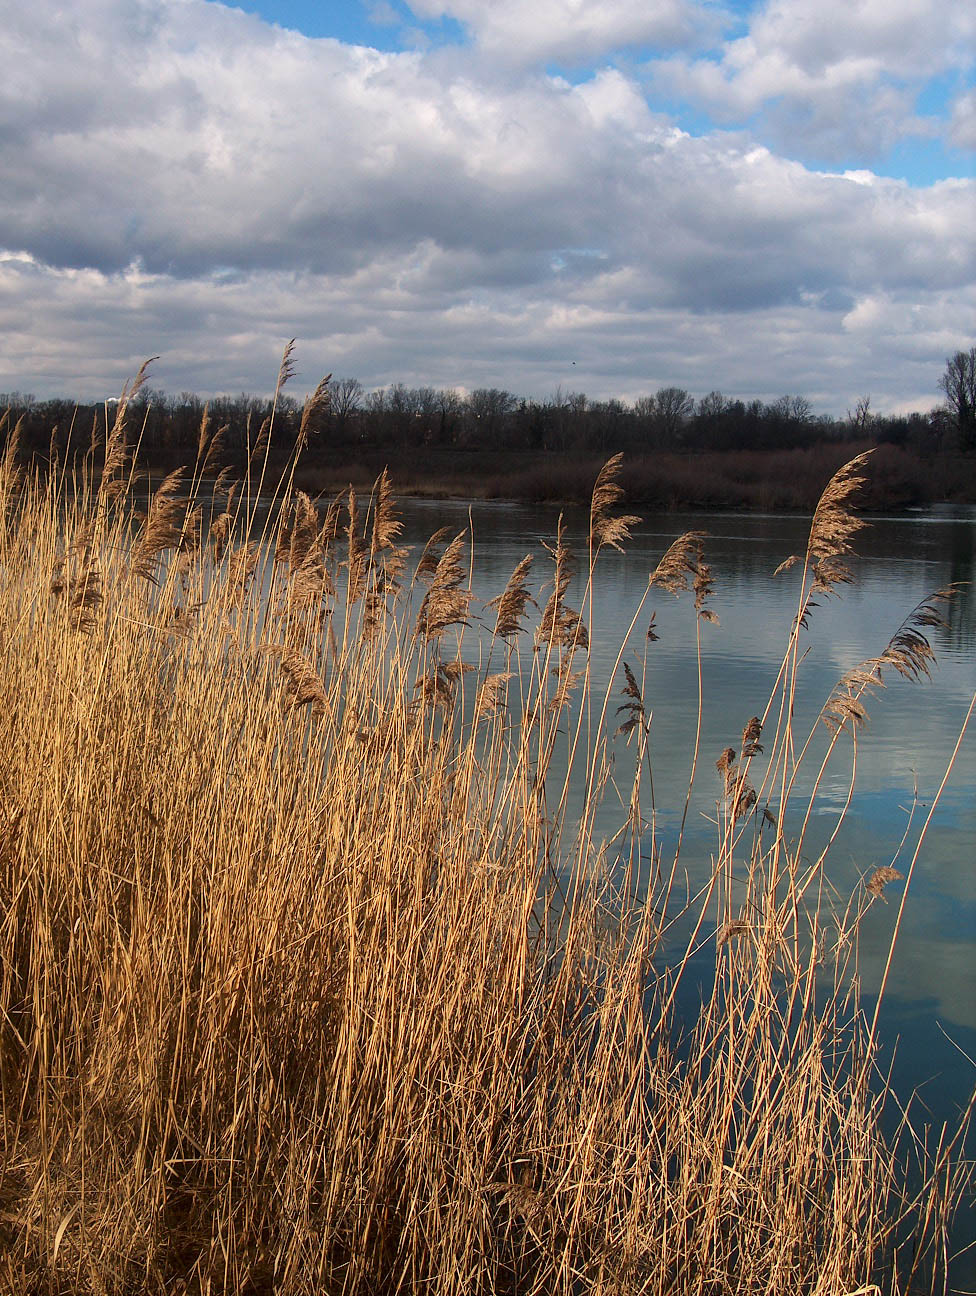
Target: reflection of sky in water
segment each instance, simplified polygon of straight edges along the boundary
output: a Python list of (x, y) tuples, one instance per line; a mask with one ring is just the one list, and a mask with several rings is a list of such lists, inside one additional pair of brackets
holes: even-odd
[[(600, 558), (594, 602), (593, 678), (605, 689), (621, 638), (647, 586), (648, 576), (672, 540), (685, 530), (707, 530), (706, 557), (716, 579), (712, 607), (722, 624), (702, 627), (705, 710), (697, 782), (681, 857), (693, 881), (706, 877), (715, 848), (714, 812), (719, 789), (713, 761), (726, 745), (736, 745), (748, 718), (763, 711), (783, 653), (798, 595), (799, 567), (774, 577), (772, 572), (788, 555), (805, 550), (808, 522), (791, 516), (659, 514), (641, 524), (623, 555), (610, 551)], [(976, 795), (976, 726), (963, 745), (946, 791), (929, 828), (912, 882), (883, 1017), (889, 1043), (900, 1037), (895, 1071), (908, 1086), (930, 1081), (924, 1091), (937, 1114), (976, 1080), (972, 1068), (938, 1031), (938, 1021), (971, 1055), (976, 1038)], [(913, 684), (894, 676), (868, 703), (869, 722), (857, 741), (857, 784), (851, 810), (827, 861), (830, 880), (844, 904), (872, 868), (893, 862), (905, 873), (932, 797), (938, 789), (976, 683), (976, 596), (967, 588), (948, 606), (949, 628), (930, 633), (938, 660), (932, 680)], [(875, 519), (855, 538), (854, 583), (812, 612), (794, 718), (795, 732), (805, 737), (842, 672), (881, 651), (916, 603), (947, 583), (973, 580), (976, 549), (976, 512), (944, 512)], [(653, 712), (651, 734), (660, 841), (673, 850), (692, 757), (697, 686), (692, 603), (655, 590), (646, 602), (627, 655), (638, 674), (646, 650), (646, 704)], [(534, 589), (550, 577), (550, 561), (538, 541), (554, 539), (558, 510), (497, 503), (471, 504), (475, 541), (473, 585), (483, 600), (499, 594), (516, 563), (527, 553), (535, 554)], [(804, 852), (810, 857), (826, 841), (847, 798), (853, 748), (847, 737), (842, 739), (821, 788)], [(866, 995), (878, 983), (897, 913), (901, 883), (888, 887), (888, 904), (874, 903), (862, 926), (862, 972)], [(409, 500), (404, 506), (408, 541), (415, 544), (443, 524), (455, 533), (468, 525), (468, 503)], [(813, 742), (805, 779), (799, 782), (793, 814), (798, 823), (827, 738), (824, 730)], [(611, 746), (622, 795), (629, 795), (632, 752), (619, 737)], [(577, 510), (565, 514), (570, 540), (584, 562), (587, 513)], [(609, 836), (623, 818), (610, 789), (597, 832)], [(918, 803), (906, 847), (895, 858), (917, 787)], [(644, 632), (653, 609), (660, 641), (648, 645)], [(619, 703), (620, 680), (612, 684), (609, 719)], [(568, 598), (578, 608), (580, 580)], [(465, 654), (476, 660), (476, 649), (466, 642)], [(762, 777), (754, 761), (753, 783)]]

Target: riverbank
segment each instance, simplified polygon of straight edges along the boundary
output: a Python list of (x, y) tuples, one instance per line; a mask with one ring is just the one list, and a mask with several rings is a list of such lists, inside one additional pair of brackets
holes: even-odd
[[(888, 511), (943, 503), (976, 504), (976, 455), (942, 454), (926, 458), (902, 447), (864, 442), (831, 442), (804, 448), (779, 451), (735, 451), (693, 454), (626, 455), (620, 481), (630, 505), (652, 509), (730, 509), (809, 512), (815, 507), (825, 480), (853, 455), (872, 449), (872, 466), (860, 506), (867, 511)], [(333, 494), (351, 484), (366, 491), (386, 467), (400, 495), (442, 498), (453, 496), (544, 503), (586, 504), (603, 457), (527, 451), (496, 452), (435, 448), (405, 452), (395, 447), (369, 447), (325, 453), (314, 445), (296, 470), (296, 485), (312, 494)]]

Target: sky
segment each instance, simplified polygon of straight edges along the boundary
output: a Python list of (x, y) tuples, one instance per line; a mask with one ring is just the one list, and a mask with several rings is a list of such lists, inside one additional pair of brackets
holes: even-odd
[(667, 385), (743, 398), (805, 394), (818, 412), (842, 415), (866, 394), (878, 413), (932, 408), (947, 355), (976, 343), (976, 5), (955, 0), (377, 0), (87, 0), (0, 0), (0, 390), (91, 399), (111, 395), (153, 354), (152, 385), (169, 393), (265, 393), (273, 387), (284, 342), (297, 337), (296, 397), (330, 371), (376, 388), (392, 382), (469, 390), (490, 385), (541, 399), (566, 391), (631, 400)]

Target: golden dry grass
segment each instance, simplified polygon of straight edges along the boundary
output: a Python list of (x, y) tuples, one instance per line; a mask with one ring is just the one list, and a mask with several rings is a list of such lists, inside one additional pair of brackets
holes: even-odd
[[(619, 836), (607, 844), (592, 835), (615, 703), (590, 681), (591, 584), (578, 611), (567, 606), (569, 553), (561, 535), (532, 639), (528, 560), (501, 593), (483, 667), (468, 674), (458, 646), (472, 603), (466, 535), (439, 538), (410, 570), (385, 476), (364, 510), (352, 494), (327, 512), (284, 484), (263, 534), (246, 492), (205, 499), (168, 477), (138, 524), (125, 486), (125, 409), (121, 409), (100, 486), (55, 469), (43, 479), (19, 480), (13, 451), (2, 467), (0, 541), (0, 1291), (72, 1294), (554, 1293), (856, 1293), (939, 1281), (947, 1222), (965, 1174), (949, 1134), (923, 1160), (914, 1208), (897, 1150), (880, 1131), (886, 1086), (874, 1083), (874, 1033), (856, 1000), (857, 924), (881, 888), (876, 873), (839, 914), (825, 904), (827, 856), (809, 862), (802, 848), (810, 806), (792, 804), (799, 740), (789, 720), (812, 585), (848, 546), (850, 466), (829, 487), (818, 513), (779, 678), (764, 717), (741, 716), (742, 744), (726, 750), (714, 869), (697, 895), (677, 900), (679, 859), (658, 861), (648, 890), (644, 804), (649, 776), (647, 681), (620, 656), (625, 735), (634, 785)], [(589, 581), (599, 580), (599, 548), (623, 542), (634, 518), (617, 519), (616, 461), (599, 479), (592, 509)], [(710, 581), (697, 533), (675, 543), (652, 580), (695, 595), (702, 620)], [(715, 974), (695, 1021), (674, 1021), (689, 953), (711, 936)], [(851, 679), (847, 715), (831, 710), (834, 745), (854, 722), (864, 681)], [(587, 799), (569, 813), (567, 760), (584, 770)], [(893, 650), (927, 661), (915, 638)], [(266, 428), (252, 459), (266, 465)]]

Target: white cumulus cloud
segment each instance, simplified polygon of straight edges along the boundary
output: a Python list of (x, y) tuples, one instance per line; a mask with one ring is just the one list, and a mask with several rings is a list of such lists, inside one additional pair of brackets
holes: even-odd
[[(976, 184), (963, 178), (920, 187), (876, 176), (867, 166), (843, 175), (810, 169), (739, 132), (692, 134), (649, 106), (638, 80), (621, 67), (602, 66), (575, 85), (537, 69), (498, 68), (475, 50), (388, 53), (288, 32), (208, 0), (95, 0), (74, 10), (42, 0), (18, 10), (0, 36), (7, 70), (0, 91), (0, 387), (95, 394), (124, 377), (145, 354), (161, 352), (160, 381), (170, 389), (231, 390), (266, 385), (282, 340), (298, 333), (323, 370), (354, 373), (364, 381), (500, 386), (541, 396), (570, 380), (593, 396), (635, 394), (667, 384), (759, 395), (798, 390), (839, 411), (866, 389), (894, 402), (934, 387), (945, 353), (967, 343), (976, 263), (970, 228)], [(856, 324), (861, 303), (884, 302), (883, 343)]]
[(928, 79), (972, 68), (976, 46), (976, 7), (945, 0), (871, 0), (769, 0), (751, 15), (746, 34), (727, 42), (716, 55), (694, 57), (684, 52), (657, 59), (651, 66), (658, 91), (680, 95), (705, 108), (720, 121), (737, 122), (758, 116), (771, 140), (793, 153), (800, 151), (838, 159), (855, 154), (873, 160), (901, 138), (933, 134), (934, 123), (916, 110), (916, 94)]
[(481, 47), (493, 55), (512, 62), (586, 60), (620, 48), (652, 45), (670, 47), (696, 43), (716, 26), (710, 12), (691, 0), (556, 0), (434, 0), (408, 0), (414, 13), (427, 19), (448, 16), (462, 23)]

